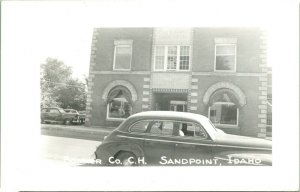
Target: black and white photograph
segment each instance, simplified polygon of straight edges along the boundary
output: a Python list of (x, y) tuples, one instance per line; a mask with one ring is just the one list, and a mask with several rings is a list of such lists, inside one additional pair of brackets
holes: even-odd
[(77, 191), (92, 190), (103, 191), (241, 191), (276, 190), (299, 191), (299, 4), (295, 1), (282, 2), (258, 1), (189, 1), (105, 0), (98, 1), (80, 0), (76, 1), (2, 1), (1, 6), (2, 11), (1, 32), (2, 93), (1, 154), (1, 191), (68, 190)]

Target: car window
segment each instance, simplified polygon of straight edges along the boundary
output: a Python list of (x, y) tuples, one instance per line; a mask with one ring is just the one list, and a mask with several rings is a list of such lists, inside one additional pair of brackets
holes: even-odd
[(60, 112), (56, 109), (50, 109), (50, 113), (58, 113)]
[(195, 136), (206, 138), (207, 138), (207, 135), (204, 129), (201, 125), (197, 124), (195, 127)]
[(149, 126), (150, 121), (140, 121), (135, 123), (129, 128), (129, 132), (132, 132), (143, 133), (147, 130), (148, 124)]
[(49, 109), (43, 109), (42, 112), (49, 112)]
[(178, 136), (191, 137), (198, 137), (207, 138), (207, 136), (202, 126), (201, 125), (189, 122), (177, 122), (179, 125), (179, 129)]
[(154, 134), (168, 136), (173, 135), (174, 123), (175, 122), (169, 121), (154, 121), (150, 127), (149, 133)]

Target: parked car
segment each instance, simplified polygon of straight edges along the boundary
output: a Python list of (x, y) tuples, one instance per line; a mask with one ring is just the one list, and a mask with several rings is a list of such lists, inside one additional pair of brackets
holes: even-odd
[(73, 118), (72, 123), (75, 124), (79, 124), (80, 122), (80, 115), (78, 111), (73, 109), (64, 109), (65, 112), (68, 113), (74, 114), (76, 118)]
[(80, 124), (85, 124), (86, 111), (79, 111), (79, 118)]
[(51, 107), (47, 108), (43, 108), (41, 111), (41, 123), (46, 123), (44, 122), (53, 123), (60, 123), (68, 125), (74, 122), (79, 122), (79, 115), (75, 113), (67, 113), (64, 109), (56, 107)]
[(194, 166), (203, 165), (272, 165), (272, 146), (271, 141), (263, 139), (227, 134), (213, 125), (207, 117), (193, 113), (164, 111), (151, 111), (149, 112), (142, 112), (131, 116), (121, 123), (119, 127), (110, 133), (97, 148), (94, 155), (95, 160), (103, 165), (177, 165), (190, 165)]

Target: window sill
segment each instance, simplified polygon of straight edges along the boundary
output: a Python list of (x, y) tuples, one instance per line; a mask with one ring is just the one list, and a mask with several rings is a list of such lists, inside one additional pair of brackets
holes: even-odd
[(236, 71), (234, 70), (214, 70), (214, 72), (219, 73), (236, 73)]
[(237, 125), (225, 125), (215, 124), (215, 127), (218, 128), (224, 128), (235, 129), (239, 129), (241, 128)]
[(188, 73), (192, 71), (188, 70), (180, 70), (182, 71), (174, 70), (165, 70), (167, 71), (159, 70), (154, 70), (151, 72), (158, 73)]
[(131, 71), (131, 69), (113, 69), (113, 71)]
[(127, 118), (106, 118), (107, 121), (123, 121)]

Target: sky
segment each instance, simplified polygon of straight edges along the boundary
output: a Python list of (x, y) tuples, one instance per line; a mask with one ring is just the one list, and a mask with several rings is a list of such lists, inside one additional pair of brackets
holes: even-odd
[[(186, 0), (183, 8), (183, 1), (177, 0), (172, 1), (172, 7), (173, 11), (166, 12), (169, 7), (170, 1), (125, 0), (121, 1), (113, 0), (109, 1), (103, 0), (99, 1), (31, 1), (19, 2), (21, 1), (2, 2), (3, 9), (2, 16), (3, 16), (2, 23), (5, 27), (2, 33), (5, 37), (4, 46), (8, 45), (5, 42), (9, 42), (7, 51), (13, 53), (12, 58), (17, 51), (23, 57), (13, 58), (17, 65), (23, 65), (26, 60), (28, 65), (36, 65), (44, 62), (47, 57), (51, 57), (56, 58), (73, 67), (74, 76), (82, 79), (86, 76), (88, 76), (92, 33), (94, 27), (117, 27), (128, 26), (133, 27), (137, 26), (156, 27), (187, 27), (194, 26), (198, 27), (205, 26), (240, 26), (244, 27), (257, 26), (267, 29), (274, 26), (274, 18), (283, 19), (277, 16), (280, 5), (273, 3), (273, 8), (269, 9), (269, 3), (242, 3), (238, 1), (209, 1), (202, 3), (192, 0)], [(269, 66), (273, 62), (268, 62)]]

